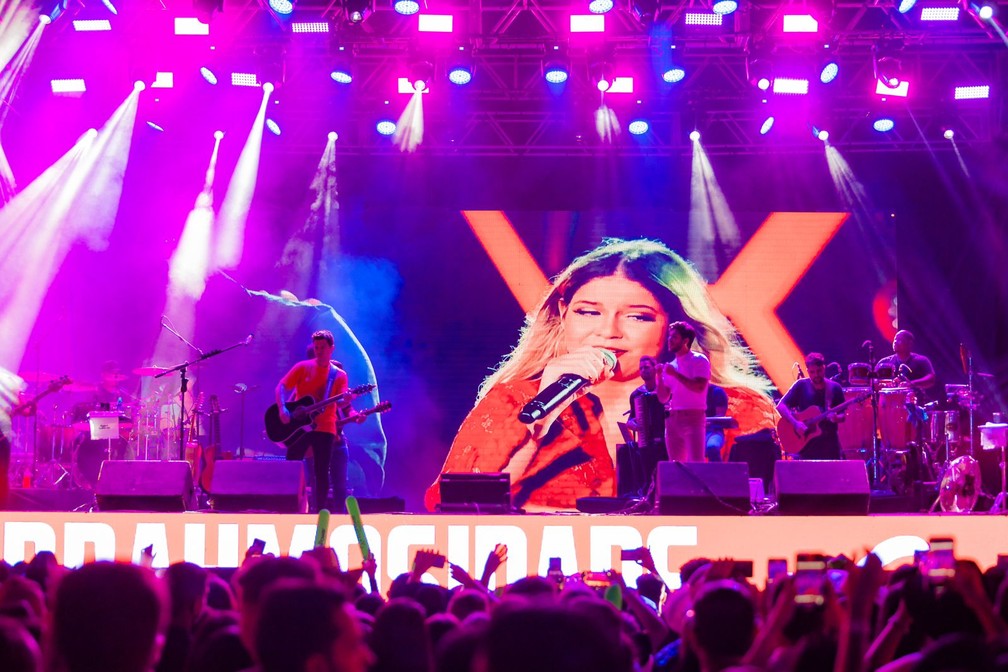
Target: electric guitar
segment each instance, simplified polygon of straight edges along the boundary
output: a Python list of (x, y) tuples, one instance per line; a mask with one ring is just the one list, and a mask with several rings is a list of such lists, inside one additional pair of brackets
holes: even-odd
[(384, 413), (392, 409), (391, 401), (386, 400), (379, 403), (373, 407), (362, 411), (358, 411), (354, 416), (350, 416), (345, 418), (341, 418), (337, 420), (337, 428), (340, 428), (348, 424), (361, 421), (362, 418), (377, 413)]
[(782, 450), (786, 453), (793, 455), (798, 454), (810, 440), (820, 435), (822, 431), (819, 425), (831, 413), (839, 413), (848, 407), (863, 401), (871, 396), (869, 391), (835, 406), (824, 412), (818, 406), (811, 406), (801, 411), (793, 412), (793, 416), (807, 425), (807, 431), (801, 435), (787, 418), (781, 417), (777, 425), (777, 431)]
[(54, 380), (48, 384), (45, 390), (40, 392), (30, 399), (19, 403), (13, 406), (10, 413), (11, 417), (19, 415), (32, 415), (32, 410), (39, 401), (46, 396), (56, 392), (73, 381), (65, 375), (58, 379)]
[(271, 441), (289, 446), (296, 442), (302, 434), (313, 429), (315, 419), (325, 407), (331, 404), (348, 402), (375, 389), (375, 384), (364, 384), (324, 400), (317, 402), (309, 395), (292, 402), (288, 402), (284, 404), (290, 415), (290, 421), (286, 423), (282, 422), (280, 418), (279, 406), (275, 403), (267, 409), (264, 419), (266, 435)]

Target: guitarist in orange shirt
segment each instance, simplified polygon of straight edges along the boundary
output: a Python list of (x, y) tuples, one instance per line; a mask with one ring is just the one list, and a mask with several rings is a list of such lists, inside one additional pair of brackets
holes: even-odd
[[(805, 359), (808, 377), (799, 378), (778, 403), (777, 408), (784, 422), (790, 425), (799, 437), (810, 437), (798, 454), (801, 459), (822, 460), (838, 460), (843, 458), (838, 435), (837, 423), (842, 419), (838, 414), (830, 411), (844, 402), (845, 396), (842, 387), (837, 383), (825, 377), (825, 358), (821, 353), (808, 353)], [(824, 416), (812, 427), (804, 422), (818, 416)]]
[[(335, 511), (341, 511), (346, 497), (347, 447), (337, 427), (338, 412), (342, 410), (348, 415), (354, 415), (348, 399), (339, 410), (340, 403), (329, 404), (314, 420), (314, 427), (303, 434), (302, 438), (288, 447), (286, 456), (287, 460), (302, 460), (310, 448), (313, 452), (315, 481), (314, 496), (315, 511), (325, 507), (330, 483), (329, 474), (330, 460), (332, 464)], [(276, 389), (276, 397), (281, 422), (288, 423), (292, 420), (284, 402), (310, 396), (317, 400), (329, 399), (346, 391), (349, 386), (346, 372), (331, 362), (334, 349), (334, 337), (330, 331), (320, 330), (312, 334), (313, 358), (298, 362), (282, 379)]]

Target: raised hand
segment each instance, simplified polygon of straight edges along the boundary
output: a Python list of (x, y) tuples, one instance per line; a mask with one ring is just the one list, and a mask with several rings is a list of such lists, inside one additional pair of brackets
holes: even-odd
[(484, 566), (483, 572), (480, 581), (485, 587), (489, 587), (489, 582), (490, 578), (507, 558), (507, 546), (503, 544), (497, 544), (488, 556)]
[(420, 549), (415, 553), (410, 580), (412, 582), (418, 582), (423, 574), (433, 567), (443, 567), (446, 561), (445, 556), (432, 549)]

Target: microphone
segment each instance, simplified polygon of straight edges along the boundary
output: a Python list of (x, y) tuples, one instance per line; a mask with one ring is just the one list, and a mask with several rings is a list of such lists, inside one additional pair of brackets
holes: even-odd
[(800, 363), (796, 361), (792, 366), (792, 371), (797, 370), (796, 380), (804, 379), (806, 376), (801, 367)]
[(830, 379), (838, 382), (842, 375), (843, 370), (839, 363), (834, 361), (827, 364), (826, 368), (827, 374), (830, 370), (837, 372), (830, 376)]
[(912, 372), (908, 365), (904, 363), (901, 363), (898, 368), (898, 372), (902, 375), (909, 377), (912, 373)]
[(248, 389), (248, 385), (241, 383), (236, 383), (233, 387), (235, 393), (240, 394), (245, 393)]
[[(525, 424), (530, 424), (544, 417), (580, 390), (594, 382), (574, 374), (563, 374), (554, 382), (549, 385), (522, 408), (518, 415), (518, 420)], [(605, 349), (599, 349), (606, 360), (606, 369), (609, 373), (615, 368), (617, 361), (615, 353)]]
[(871, 340), (872, 339), (867, 339), (862, 343), (861, 347), (870, 350), (874, 349), (873, 348), (873, 344)]

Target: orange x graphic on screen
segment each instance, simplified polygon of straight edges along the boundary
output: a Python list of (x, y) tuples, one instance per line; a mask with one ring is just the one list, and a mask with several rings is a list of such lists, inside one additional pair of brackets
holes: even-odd
[[(731, 319), (778, 389), (787, 389), (792, 381), (791, 365), (804, 357), (790, 333), (777, 316), (776, 311), (848, 217), (848, 213), (775, 212), (768, 216), (720, 277), (710, 288), (712, 296), (721, 311)], [(463, 211), (463, 215), (524, 311), (529, 312), (546, 292), (549, 282), (506, 216), (501, 211)]]

